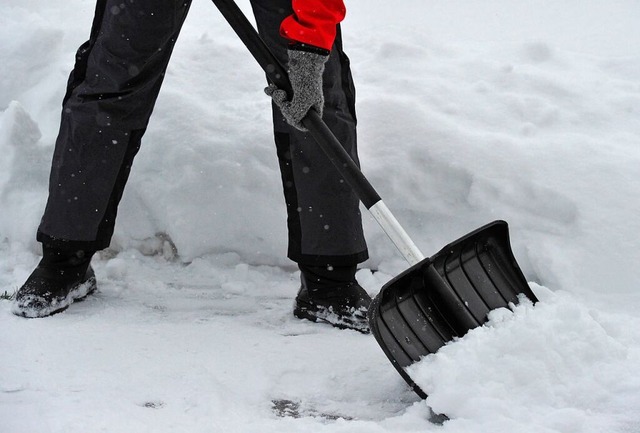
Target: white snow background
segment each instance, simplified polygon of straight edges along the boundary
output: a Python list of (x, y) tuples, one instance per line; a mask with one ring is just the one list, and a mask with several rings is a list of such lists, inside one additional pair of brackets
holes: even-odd
[[(182, 32), (164, 86), (125, 195), (112, 247), (94, 259), (100, 293), (51, 318), (28, 320), (11, 315), (9, 300), (0, 301), (0, 433), (186, 432), (379, 432), (506, 433), (521, 432), (640, 433), (640, 84), (640, 4), (635, 0), (463, 0), (347, 1), (348, 15), (343, 27), (345, 48), (352, 60), (358, 94), (359, 140), (363, 170), (426, 256), (494, 218), (509, 221), (514, 252), (540, 302), (492, 312), (490, 322), (411, 367), (411, 375), (430, 396), (425, 403), (408, 390), (372, 337), (294, 319), (290, 311), (300, 275), (286, 257), (285, 212), (270, 125), (270, 102), (262, 92), (265, 77), (209, 1), (196, 0)], [(93, 0), (2, 0), (0, 12), (0, 292), (13, 293), (38, 262), (39, 248), (34, 234), (45, 203), (48, 172), (65, 84), (78, 46), (88, 37), (94, 6)], [(371, 295), (407, 266), (373, 220), (364, 213), (371, 256), (357, 275)], [(452, 418), (441, 426), (428, 422), (429, 407)]]

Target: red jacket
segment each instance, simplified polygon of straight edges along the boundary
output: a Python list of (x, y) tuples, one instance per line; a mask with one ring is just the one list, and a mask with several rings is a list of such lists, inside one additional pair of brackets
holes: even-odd
[(329, 50), (331, 50), (336, 34), (336, 25), (343, 20), (346, 13), (346, 9), (343, 0), (292, 0), (294, 14), (288, 17), (282, 22), (280, 30), (282, 36), (290, 40), (307, 44)]

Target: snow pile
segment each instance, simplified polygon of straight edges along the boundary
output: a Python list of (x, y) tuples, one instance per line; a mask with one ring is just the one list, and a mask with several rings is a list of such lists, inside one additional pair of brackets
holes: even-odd
[[(636, 0), (538, 1), (531, 5), (503, 0), (472, 1), (414, 0), (393, 4), (378, 0), (350, 4), (343, 35), (357, 85), (361, 159), (365, 173), (426, 256), (434, 253), (450, 241), (496, 218), (509, 221), (514, 253), (541, 302), (493, 312), (490, 323), (411, 367), (417, 382), (431, 395), (425, 404), (408, 390), (372, 338), (295, 320), (290, 316), (298, 275), (286, 257), (285, 212), (270, 125), (270, 102), (262, 93), (265, 77), (208, 1), (193, 3), (123, 200), (112, 246), (94, 260), (101, 293), (50, 319), (27, 321), (10, 315), (9, 302), (0, 300), (0, 431), (9, 433), (110, 431), (373, 432), (639, 432), (640, 284), (640, 178), (640, 15)], [(47, 180), (65, 82), (77, 47), (87, 38), (94, 6), (92, 0), (71, 0), (58, 5), (38, 0), (8, 0), (0, 8), (0, 188), (0, 293), (13, 293), (37, 263), (39, 250), (34, 234), (46, 201)], [(365, 222), (371, 257), (357, 276), (371, 294), (407, 266), (366, 212)], [(429, 423), (429, 406), (452, 417), (440, 427)]]
[(35, 243), (35, 237), (33, 229), (37, 224), (44, 208), (50, 157), (43, 150), (39, 145), (41, 134), (38, 126), (18, 102), (11, 102), (5, 111), (0, 114), (0, 152), (3, 156), (0, 162), (0, 207), (3, 211), (0, 220), (0, 240), (31, 244)]
[(543, 42), (480, 46), (447, 46), (403, 35), (391, 42), (376, 38), (372, 48), (359, 58), (361, 91), (367, 95), (361, 98), (361, 141), (364, 147), (363, 164), (392, 210), (398, 210), (421, 246), (432, 253), (454, 238), (496, 218), (510, 222), (515, 251), (528, 276), (544, 285), (573, 290), (634, 290), (640, 281), (640, 268), (634, 265), (640, 222), (640, 201), (626, 199), (638, 193), (640, 119), (640, 89), (635, 75), (640, 69), (640, 58), (607, 60), (556, 49)]
[(628, 402), (634, 399), (640, 387), (640, 375), (636, 366), (640, 363), (637, 332), (629, 330), (640, 326), (640, 320), (633, 316), (624, 316), (624, 323), (620, 323), (621, 316), (605, 314), (582, 305), (580, 300), (565, 292), (554, 293), (542, 287), (534, 286), (542, 302), (534, 308), (528, 300), (511, 311), (505, 309), (493, 310), (488, 325), (473, 330), (459, 340), (444, 347), (408, 369), (410, 375), (429, 396), (427, 403), (436, 411), (447, 412), (453, 419), (452, 424), (462, 425), (472, 420), (478, 431), (574, 431), (587, 432), (622, 431), (637, 424), (637, 418), (626, 411)]

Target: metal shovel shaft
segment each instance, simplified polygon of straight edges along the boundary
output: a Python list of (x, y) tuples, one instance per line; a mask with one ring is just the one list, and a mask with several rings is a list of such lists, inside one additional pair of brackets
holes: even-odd
[(425, 259), (425, 257), (381, 199), (369, 209), (371, 214), (407, 261), (411, 267)]
[[(318, 144), (345, 180), (353, 189), (359, 198), (410, 265), (420, 262), (424, 257), (397, 220), (382, 201), (379, 195), (315, 110), (312, 109), (302, 121), (303, 126), (307, 128)], [(291, 96), (292, 91), (287, 72), (272, 53), (243, 13), (233, 0), (212, 0), (213, 2), (265, 72), (270, 82)]]

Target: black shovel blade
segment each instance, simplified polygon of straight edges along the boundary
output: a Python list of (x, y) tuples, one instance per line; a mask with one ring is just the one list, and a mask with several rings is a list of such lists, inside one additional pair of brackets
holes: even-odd
[(423, 398), (428, 397), (409, 376), (404, 368), (418, 361), (455, 338), (464, 336), (468, 331), (485, 323), (491, 310), (518, 303), (518, 296), (523, 294), (533, 302), (537, 301), (516, 261), (511, 249), (507, 223), (503, 221), (494, 221), (449, 244), (436, 254), (413, 266), (386, 284), (374, 299), (370, 308), (370, 326), (374, 336), (396, 369), (416, 393)]

